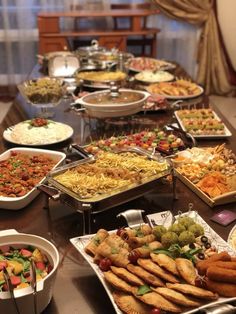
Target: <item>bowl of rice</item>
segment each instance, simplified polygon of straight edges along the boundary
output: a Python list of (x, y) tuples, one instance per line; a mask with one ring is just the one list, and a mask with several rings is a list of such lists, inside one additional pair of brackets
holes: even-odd
[(5, 140), (12, 143), (21, 145), (34, 146), (50, 145), (64, 141), (70, 138), (73, 134), (73, 129), (69, 125), (51, 120), (40, 118), (35, 118), (35, 119), (23, 121), (7, 129), (3, 132), (3, 136)]

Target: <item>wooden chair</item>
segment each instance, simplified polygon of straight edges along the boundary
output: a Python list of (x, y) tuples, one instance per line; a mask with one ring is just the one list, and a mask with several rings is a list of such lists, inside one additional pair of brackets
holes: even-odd
[[(157, 35), (150, 35), (146, 36), (145, 35), (141, 36), (136, 36), (128, 38), (127, 43), (127, 47), (132, 46), (141, 47), (141, 54), (147, 56), (152, 56), (152, 51), (154, 51), (155, 50), (153, 46), (156, 45), (156, 38), (153, 37)], [(152, 8), (152, 4), (150, 3), (129, 3), (131, 4), (125, 3), (127, 4), (111, 4), (111, 9), (123, 10), (136, 9), (141, 9), (148, 10)], [(124, 29), (130, 29), (131, 27), (131, 19), (129, 18), (123, 18), (115, 17), (113, 18), (114, 24), (114, 28), (115, 30)], [(148, 17), (143, 17), (142, 26), (143, 30), (149, 28), (147, 27)], [(149, 52), (147, 52), (146, 48), (149, 48)]]

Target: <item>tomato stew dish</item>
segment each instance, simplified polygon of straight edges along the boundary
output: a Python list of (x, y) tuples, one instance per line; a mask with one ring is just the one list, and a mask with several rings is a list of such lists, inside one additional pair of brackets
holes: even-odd
[(24, 153), (12, 151), (11, 152), (10, 158), (0, 161), (0, 196), (9, 197), (20, 197), (25, 195), (40, 182), (51, 169), (55, 166), (56, 162), (51, 158), (47, 156), (42, 154), (28, 155)]

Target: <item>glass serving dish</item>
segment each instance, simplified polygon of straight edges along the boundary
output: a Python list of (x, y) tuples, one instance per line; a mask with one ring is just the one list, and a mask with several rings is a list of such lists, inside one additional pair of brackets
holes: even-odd
[(44, 77), (42, 78), (33, 79), (25, 81), (17, 86), (21, 94), (26, 101), (33, 106), (40, 110), (36, 115), (42, 118), (50, 118), (54, 116), (54, 111), (53, 113), (52, 108), (57, 106), (61, 101), (63, 97), (66, 93), (66, 84), (61, 79), (57, 78)]

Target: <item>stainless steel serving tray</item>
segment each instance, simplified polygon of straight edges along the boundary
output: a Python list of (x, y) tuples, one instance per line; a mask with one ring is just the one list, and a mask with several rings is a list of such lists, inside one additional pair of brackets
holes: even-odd
[[(171, 167), (169, 163), (165, 160), (168, 165), (167, 169), (157, 174), (143, 179), (141, 183), (136, 183), (130, 184), (121, 188), (115, 189), (111, 192), (103, 194), (89, 198), (83, 198), (79, 195), (58, 182), (55, 178), (58, 175), (63, 173), (69, 169), (73, 169), (79, 165), (90, 163), (94, 163), (97, 157), (91, 156), (91, 157), (71, 163), (56, 169), (55, 171), (52, 171), (48, 174), (47, 179), (48, 183), (59, 191), (59, 199), (80, 211), (86, 210), (88, 208), (94, 212), (99, 212), (126, 202), (139, 197), (152, 190), (156, 187), (156, 183), (162, 178), (165, 177), (171, 173)], [(146, 156), (151, 159), (160, 162), (159, 157), (153, 156), (147, 152), (141, 149), (137, 148), (130, 148), (119, 152), (133, 152), (142, 155)]]

